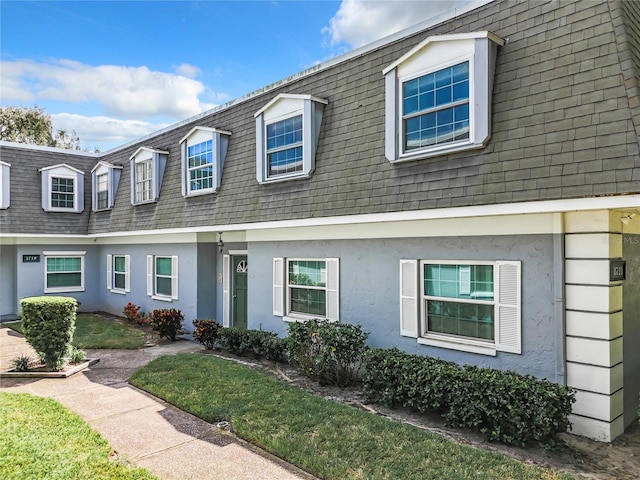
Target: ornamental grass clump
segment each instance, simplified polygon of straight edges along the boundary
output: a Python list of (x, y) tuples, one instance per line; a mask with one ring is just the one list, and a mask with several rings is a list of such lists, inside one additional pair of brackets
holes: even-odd
[(76, 299), (69, 297), (40, 296), (21, 299), (21, 312), (22, 324), (26, 341), (30, 344), (39, 355), (48, 370), (55, 371), (61, 370), (65, 363), (65, 358), (71, 350), (76, 318), (77, 304)]
[(160, 337), (165, 337), (171, 341), (175, 341), (177, 333), (181, 330), (184, 319), (184, 316), (180, 310), (174, 309), (156, 309), (151, 312), (150, 319), (150, 323), (154, 331), (157, 331)]
[(348, 386), (357, 382), (359, 378), (359, 371), (363, 354), (367, 349), (366, 343), (369, 333), (363, 331), (361, 326), (345, 323), (314, 319), (303, 322), (290, 323), (287, 342), (290, 361), (297, 364), (302, 372), (310, 378), (322, 384), (341, 386)]

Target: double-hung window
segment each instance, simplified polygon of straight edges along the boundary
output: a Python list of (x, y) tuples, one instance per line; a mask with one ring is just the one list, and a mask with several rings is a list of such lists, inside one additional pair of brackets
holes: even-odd
[(327, 101), (323, 99), (307, 95), (280, 94), (271, 101), (255, 114), (256, 122), (256, 176), (259, 183), (263, 184), (310, 177), (315, 169), (315, 159), (323, 114)]
[(156, 300), (170, 301), (178, 299), (178, 256), (157, 256), (149, 255), (147, 258), (147, 294)]
[(84, 207), (84, 173), (75, 168), (65, 164), (62, 164), (40, 169), (41, 174), (42, 198), (42, 207), (44, 211), (55, 212), (82, 213)]
[(298, 115), (266, 125), (266, 151), (267, 157), (266, 164), (268, 177), (272, 178), (282, 175), (302, 172), (303, 168), (303, 141), (302, 115)]
[(521, 314), (520, 310), (521, 286), (519, 261), (435, 261), (400, 260), (400, 329), (402, 335), (417, 338), (420, 344), (490, 355), (496, 355), (497, 351), (521, 353)]
[(486, 146), (491, 136), (491, 101), (494, 73), (498, 46), (504, 45), (504, 41), (489, 31), (471, 33), (431, 36), (382, 71), (385, 77), (385, 156), (392, 162), (407, 161)]
[(223, 166), (231, 133), (214, 128), (198, 126), (192, 129), (181, 141), (182, 167), (182, 193), (185, 197), (213, 193), (217, 191), (221, 185), (221, 179)]
[(101, 160), (92, 170), (92, 207), (93, 211), (98, 211), (111, 209), (115, 203), (115, 195), (118, 187), (119, 181), (123, 167), (109, 163)]
[(70, 178), (51, 176), (51, 207), (54, 209), (73, 209), (75, 204), (75, 178)]
[(405, 152), (456, 141), (469, 139), (469, 61), (464, 62), (433, 72), (402, 83), (402, 95), (403, 121), (402, 125), (403, 147)]
[(123, 255), (107, 255), (107, 289), (114, 293), (124, 294), (130, 291), (130, 255)]
[(84, 291), (84, 265), (86, 252), (43, 252), (45, 263), (45, 284), (44, 293), (67, 292)]
[(131, 203), (135, 205), (154, 202), (158, 200), (168, 154), (168, 152), (146, 147), (141, 147), (130, 157), (131, 173)]
[(281, 316), (286, 320), (293, 321), (315, 318), (338, 321), (339, 317), (339, 258), (274, 258), (273, 265), (273, 297), (274, 315)]
[(96, 199), (97, 209), (99, 210), (108, 209), (108, 173), (103, 174), (97, 175), (96, 182)]

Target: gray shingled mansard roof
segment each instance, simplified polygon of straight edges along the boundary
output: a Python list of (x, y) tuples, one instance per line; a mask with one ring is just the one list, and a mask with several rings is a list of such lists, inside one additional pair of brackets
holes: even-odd
[[(1, 160), (11, 163), (12, 207), (0, 213), (3, 232), (96, 233), (225, 225), (334, 216), (626, 194), (640, 192), (640, 76), (640, 3), (619, 1), (531, 2), (496, 1), (417, 33), (383, 44), (302, 74), (143, 139), (97, 156), (73, 156), (73, 163), (62, 153), (52, 154), (3, 146)], [(384, 81), (382, 70), (430, 35), (473, 32), (487, 29), (508, 41), (498, 51), (492, 106), (492, 138), (484, 149), (392, 165), (384, 156)], [(261, 186), (256, 180), (255, 113), (280, 93), (313, 95), (328, 100), (319, 137), (314, 174), (310, 178)], [(42, 213), (37, 168), (66, 161), (86, 172), (85, 182), (98, 159), (124, 166), (113, 210), (91, 213), (88, 196), (84, 215)], [(181, 197), (180, 140), (196, 125), (232, 131), (219, 193), (189, 198)], [(169, 152), (159, 202), (152, 204), (131, 206), (129, 157), (142, 145)]]

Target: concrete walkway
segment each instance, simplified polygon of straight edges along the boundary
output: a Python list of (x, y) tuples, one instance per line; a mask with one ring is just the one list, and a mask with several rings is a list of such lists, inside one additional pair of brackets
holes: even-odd
[[(214, 480), (286, 480), (312, 477), (222, 430), (130, 385), (126, 381), (133, 372), (159, 355), (198, 351), (203, 347), (192, 342), (180, 341), (173, 344), (140, 350), (96, 350), (87, 352), (90, 357), (98, 357), (100, 361), (88, 369), (65, 379), (0, 379), (0, 391), (16, 393), (21, 392), (55, 399), (79, 415), (104, 437), (122, 459), (149, 470), (162, 479), (171, 480), (201, 479)], [(0, 327), (0, 370), (11, 369), (11, 360), (21, 353), (36, 356), (22, 336), (5, 327)]]

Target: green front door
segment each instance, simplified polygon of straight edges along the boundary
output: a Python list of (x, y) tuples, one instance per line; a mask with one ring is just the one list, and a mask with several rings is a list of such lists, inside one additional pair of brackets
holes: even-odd
[(247, 328), (247, 281), (248, 269), (247, 256), (233, 256), (233, 292), (232, 324), (234, 327)]

